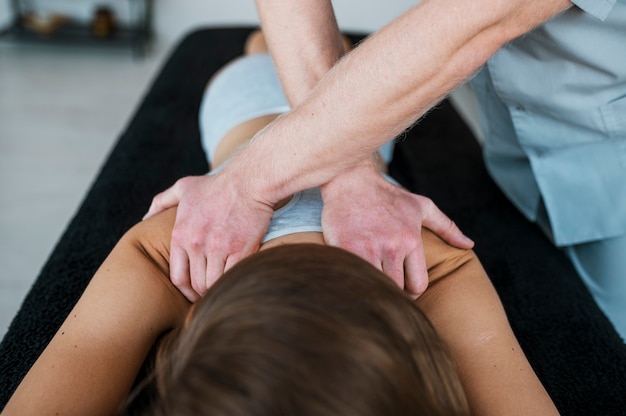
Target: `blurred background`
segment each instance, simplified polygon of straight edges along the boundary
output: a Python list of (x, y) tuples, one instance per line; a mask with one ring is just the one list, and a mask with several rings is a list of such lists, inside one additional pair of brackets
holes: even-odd
[[(164, 60), (182, 37), (195, 28), (213, 26), (258, 25), (255, 0), (0, 0), (0, 317), (0, 338), (4, 335), (22, 300), (81, 201), (102, 164)], [(333, 0), (340, 26), (343, 30), (367, 33), (373, 32), (416, 2), (407, 0)], [(149, 41), (144, 35), (151, 32)]]

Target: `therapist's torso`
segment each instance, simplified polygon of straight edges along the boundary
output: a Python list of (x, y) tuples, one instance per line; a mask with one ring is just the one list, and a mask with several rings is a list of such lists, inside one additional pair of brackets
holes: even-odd
[(471, 82), (478, 99), (485, 141), (484, 146), (486, 164), (493, 178), (512, 201), (530, 220), (535, 221), (544, 205), (550, 221), (552, 237), (557, 245), (566, 245), (612, 237), (626, 233), (626, 0), (573, 0), (580, 7), (574, 7), (531, 32), (511, 42), (494, 55)]

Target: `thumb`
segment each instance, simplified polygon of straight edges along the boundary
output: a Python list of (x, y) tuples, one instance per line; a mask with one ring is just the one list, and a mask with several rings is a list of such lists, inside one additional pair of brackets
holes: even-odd
[(150, 206), (147, 213), (144, 215), (143, 220), (151, 217), (167, 209), (178, 205), (181, 198), (180, 187), (177, 182), (176, 184), (162, 192), (158, 194), (153, 198)]
[(470, 249), (474, 246), (474, 242), (469, 237), (465, 236), (455, 223), (440, 210), (432, 201), (422, 219), (422, 226), (432, 231), (449, 244), (458, 248), (466, 249)]
[(405, 283), (404, 289), (406, 293), (414, 299), (418, 298), (427, 288), (429, 281), (426, 263), (422, 245), (420, 247), (408, 254), (404, 261)]

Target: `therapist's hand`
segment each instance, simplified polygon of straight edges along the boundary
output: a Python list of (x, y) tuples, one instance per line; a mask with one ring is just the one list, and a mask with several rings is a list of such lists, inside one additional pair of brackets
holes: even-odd
[(324, 206), (322, 216), (322, 223), (325, 239), (328, 244), (341, 247), (362, 257), (390, 277), (412, 297), (416, 298), (424, 292), (429, 284), (424, 253), (421, 237), (421, 226), (426, 227), (453, 246), (467, 249), (472, 248), (474, 243), (460, 231), (453, 221), (440, 211), (430, 199), (409, 192), (386, 181), (371, 163), (365, 163), (343, 174), (322, 187)]
[(245, 257), (257, 251), (269, 225), (273, 210), (271, 206), (255, 201), (245, 193), (242, 187), (234, 186), (232, 181), (224, 180), (221, 172), (215, 175), (207, 176), (187, 177), (179, 180), (170, 188), (155, 196), (144, 219), (154, 215), (170, 207), (178, 206), (170, 248), (170, 278), (172, 282), (189, 301), (196, 301), (227, 270)]

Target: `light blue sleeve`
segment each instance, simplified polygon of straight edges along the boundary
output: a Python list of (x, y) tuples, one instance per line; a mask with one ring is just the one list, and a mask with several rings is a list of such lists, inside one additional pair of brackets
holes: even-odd
[(609, 13), (614, 6), (617, 0), (569, 0), (574, 4), (584, 11), (599, 19), (600, 20), (604, 21), (607, 17)]

